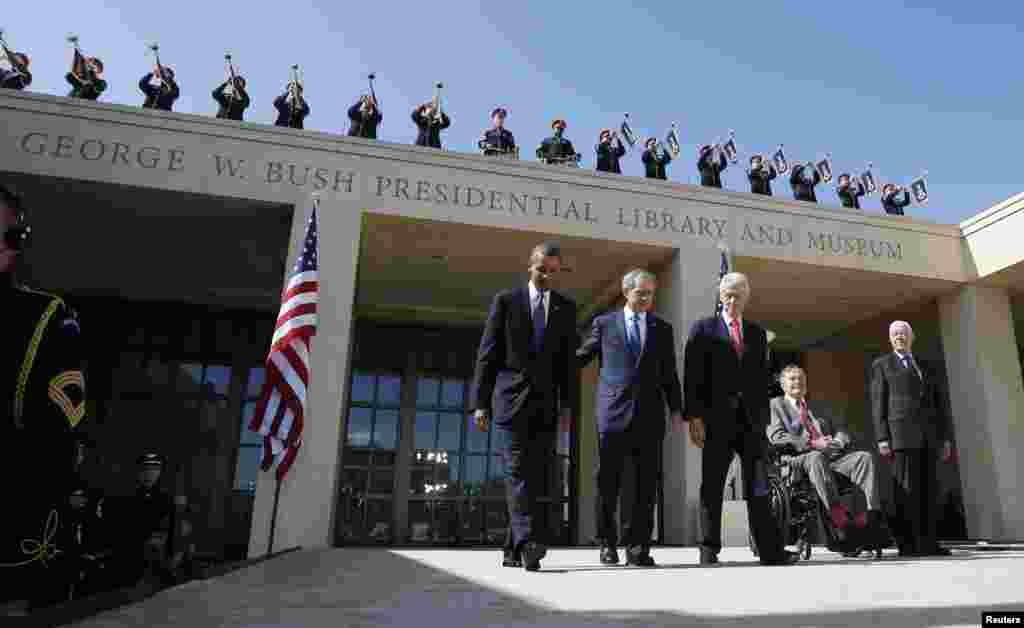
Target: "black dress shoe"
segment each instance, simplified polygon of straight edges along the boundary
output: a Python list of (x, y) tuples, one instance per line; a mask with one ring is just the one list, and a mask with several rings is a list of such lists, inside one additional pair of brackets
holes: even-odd
[(795, 564), (799, 559), (799, 554), (784, 549), (780, 555), (770, 558), (761, 558), (761, 564), (767, 566), (781, 566)]
[(600, 563), (606, 565), (615, 565), (619, 564), (619, 556), (616, 547), (603, 547), (600, 552)]
[(645, 567), (655, 567), (656, 563), (653, 558), (647, 553), (634, 555), (627, 554), (626, 564), (630, 566)]
[(534, 542), (528, 542), (522, 547), (521, 551), (524, 569), (527, 571), (538, 571), (540, 568), (540, 561), (546, 554), (546, 549), (544, 546)]
[(699, 565), (704, 566), (713, 565), (718, 563), (718, 552), (705, 548), (700, 548), (700, 556)]

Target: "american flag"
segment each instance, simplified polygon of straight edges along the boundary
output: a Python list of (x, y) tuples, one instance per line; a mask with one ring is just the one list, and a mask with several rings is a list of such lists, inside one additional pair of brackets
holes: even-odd
[(294, 461), (302, 442), (302, 432), (308, 395), (311, 339), (317, 330), (317, 308), (319, 296), (317, 214), (317, 206), (315, 202), (306, 230), (303, 247), (293, 272), (282, 294), (281, 305), (266, 363), (266, 377), (261, 396), (248, 428), (265, 436), (261, 469), (265, 471), (276, 465), (277, 480), (282, 480)]
[(726, 250), (723, 247), (720, 252), (721, 257), (718, 281), (715, 288), (715, 315), (720, 316), (721, 314), (722, 306), (719, 295), (719, 287), (721, 283), (721, 279), (730, 272), (728, 258)]

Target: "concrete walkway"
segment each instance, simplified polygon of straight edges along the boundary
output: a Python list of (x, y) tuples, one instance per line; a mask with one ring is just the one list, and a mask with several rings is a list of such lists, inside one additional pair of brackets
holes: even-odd
[(538, 574), (500, 567), (499, 550), (398, 550), (346, 548), (295, 552), (213, 580), (189, 583), (161, 593), (143, 603), (111, 611), (77, 624), (83, 628), (160, 627), (331, 628), (373, 626), (448, 628), (484, 626), (715, 626), (773, 628), (800, 626), (863, 626), (884, 627), (979, 626), (982, 610), (1024, 610), (1024, 551), (955, 552), (953, 557), (903, 560), (890, 551), (883, 560), (845, 559), (817, 548), (811, 561), (788, 567), (759, 567), (747, 549), (724, 549), (720, 567), (698, 569), (696, 548), (655, 548), (659, 568), (600, 567), (596, 549), (552, 549)]

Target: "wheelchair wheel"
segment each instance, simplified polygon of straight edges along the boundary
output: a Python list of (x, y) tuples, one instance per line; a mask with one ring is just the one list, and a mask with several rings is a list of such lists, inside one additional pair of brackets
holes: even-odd
[(769, 480), (769, 487), (770, 507), (777, 527), (783, 539), (784, 545), (790, 545), (792, 538), (792, 532), (791, 528), (792, 516), (790, 495), (788, 490), (784, 483), (779, 478), (771, 477)]

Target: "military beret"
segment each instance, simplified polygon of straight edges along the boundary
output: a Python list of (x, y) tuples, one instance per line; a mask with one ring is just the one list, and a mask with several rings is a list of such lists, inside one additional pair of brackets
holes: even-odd
[(498, 107), (491, 111), (491, 117), (495, 117), (493, 116), (500, 114), (503, 116), (507, 116), (508, 115), (507, 110), (501, 107)]
[(557, 118), (552, 121), (551, 126), (553, 128), (560, 125), (563, 126), (567, 126), (567, 124), (565, 120), (560, 118)]
[(158, 454), (154, 453), (148, 453), (141, 456), (137, 460), (137, 464), (141, 466), (153, 466), (162, 467), (164, 462), (162, 457)]

